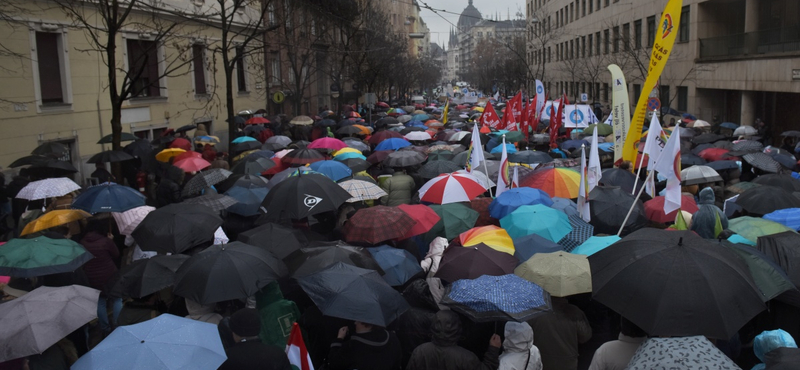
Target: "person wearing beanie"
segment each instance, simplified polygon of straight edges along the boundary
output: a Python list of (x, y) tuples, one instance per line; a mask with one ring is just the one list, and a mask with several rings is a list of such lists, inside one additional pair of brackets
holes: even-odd
[(227, 360), (220, 366), (218, 370), (288, 370), (292, 369), (284, 350), (276, 346), (263, 343), (258, 336), (261, 328), (260, 318), (257, 309), (244, 308), (236, 312), (227, 320), (234, 344), (226, 349)]

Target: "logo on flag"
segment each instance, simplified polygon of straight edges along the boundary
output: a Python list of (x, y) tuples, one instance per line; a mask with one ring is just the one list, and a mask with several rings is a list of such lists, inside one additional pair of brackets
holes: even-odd
[(508, 160), (507, 157), (501, 164), (501, 169), (500, 174), (502, 181), (507, 185), (505, 186), (510, 187), (512, 182), (511, 183), (511, 178), (509, 170)]

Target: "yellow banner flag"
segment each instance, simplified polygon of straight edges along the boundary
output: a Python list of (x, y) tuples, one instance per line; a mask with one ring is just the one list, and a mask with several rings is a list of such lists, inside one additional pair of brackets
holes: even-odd
[(450, 103), (449, 98), (446, 104), (442, 113), (442, 122), (443, 124), (447, 124), (448, 120), (448, 116), (449, 104)]
[(623, 160), (635, 162), (637, 155), (637, 145), (640, 140), (643, 126), (647, 113), (647, 103), (650, 92), (654, 89), (663, 71), (672, 49), (676, 37), (678, 33), (682, 4), (682, 0), (669, 0), (665, 8), (660, 21), (651, 54), (648, 75), (645, 81), (624, 143), (623, 154)]

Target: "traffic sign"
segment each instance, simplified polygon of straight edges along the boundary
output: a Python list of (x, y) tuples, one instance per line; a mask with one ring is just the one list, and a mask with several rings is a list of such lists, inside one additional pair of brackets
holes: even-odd
[(283, 103), (285, 99), (285, 95), (282, 91), (278, 91), (273, 94), (272, 99), (274, 103), (279, 104)]
[(583, 102), (587, 102), (588, 100), (588, 94), (586, 93), (581, 93), (580, 96), (581, 101)]
[(660, 109), (661, 105), (661, 104), (660, 100), (656, 97), (652, 97), (648, 99), (647, 104), (647, 109), (652, 111), (656, 111)]

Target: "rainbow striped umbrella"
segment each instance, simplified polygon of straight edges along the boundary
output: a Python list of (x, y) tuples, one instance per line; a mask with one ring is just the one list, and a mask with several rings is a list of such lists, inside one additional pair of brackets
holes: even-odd
[(553, 168), (535, 172), (522, 180), (520, 186), (540, 189), (548, 194), (552, 197), (558, 197), (572, 199), (578, 197), (580, 182), (580, 173), (574, 170), (566, 168)]

